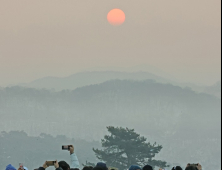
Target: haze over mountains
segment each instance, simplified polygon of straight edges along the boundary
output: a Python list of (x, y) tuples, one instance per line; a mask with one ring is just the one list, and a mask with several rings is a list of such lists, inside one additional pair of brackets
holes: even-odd
[[(190, 153), (192, 150), (193, 156), (193, 161), (212, 159), (208, 166), (219, 165), (219, 157), (221, 128), (221, 99), (209, 94), (198, 93), (187, 88), (183, 88), (168, 84), (158, 83), (153, 80), (138, 81), (128, 80), (112, 80), (103, 83), (81, 87), (71, 90), (54, 91), (45, 89), (38, 89), (23, 87), (9, 87), (0, 89), (0, 127), (1, 131), (23, 130), (30, 136), (37, 136), (42, 133), (54, 135), (65, 135), (70, 138), (83, 139), (89, 141), (95, 140), (98, 141), (106, 134), (106, 126), (120, 126), (134, 128), (140, 133), (145, 136), (152, 142), (156, 141), (163, 145), (164, 149), (159, 156), (160, 160), (166, 158), (170, 162), (181, 162), (182, 159), (186, 163), (190, 161)], [(207, 148), (212, 151), (209, 153), (204, 150)], [(181, 151), (185, 155), (179, 155)], [(160, 82), (165, 80), (159, 78)], [(99, 76), (105, 79), (105, 76)], [(193, 152), (197, 147), (197, 151)]]
[(143, 80), (152, 79), (162, 83), (168, 83), (172, 82), (172, 80), (168, 80), (159, 76), (157, 76), (151, 73), (145, 72), (125, 72), (105, 71), (106, 72), (99, 71), (96, 71), (92, 72), (82, 72), (74, 74), (68, 77), (58, 78), (60, 77), (47, 77), (33, 81), (33, 82), (25, 84), (23, 84), (23, 86), (41, 89), (43, 88), (48, 89), (55, 89), (56, 91), (60, 91), (66, 89), (73, 90), (79, 87), (102, 83), (111, 80), (119, 79), (122, 80)]
[[(71, 115), (74, 121), (84, 120), (88, 123), (94, 119), (97, 121), (103, 120), (103, 118), (121, 125), (128, 125), (124, 120), (129, 116), (132, 117), (131, 121), (136, 122), (139, 120), (133, 118), (133, 117), (138, 118), (138, 116), (144, 117), (153, 124), (156, 122), (157, 129), (163, 126), (168, 118), (170, 122), (174, 117), (178, 122), (177, 117), (181, 122), (186, 120), (180, 120), (181, 117), (185, 116), (191, 117), (195, 115), (192, 120), (198, 119), (198, 117), (207, 121), (202, 128), (208, 127), (207, 123), (215, 117), (220, 116), (220, 99), (210, 95), (204, 94), (199, 94), (186, 88), (184, 89), (174, 85), (156, 83), (152, 80), (143, 81), (113, 80), (97, 85), (92, 85), (79, 88), (72, 90), (64, 90), (60, 92), (54, 92), (47, 90), (37, 90), (28, 88), (16, 87), (6, 88), (1, 90), (1, 117), (6, 120), (10, 121), (14, 120), (41, 121), (41, 115), (48, 122), (59, 122), (62, 116), (64, 121), (68, 122)], [(208, 129), (212, 128), (218, 124), (210, 124)], [(162, 118), (163, 124), (159, 125), (157, 122), (161, 120)], [(115, 119), (117, 115), (119, 119)], [(217, 117), (214, 121), (218, 121)], [(103, 122), (105, 126), (107, 122)]]
[[(105, 126), (122, 126), (136, 129), (136, 131), (147, 137), (150, 142), (157, 142), (163, 146), (163, 151), (159, 154), (157, 158), (166, 160), (170, 163), (180, 162), (182, 165), (190, 161), (190, 155), (192, 155), (192, 161), (204, 160), (205, 167), (217, 167), (220, 163), (220, 152), (221, 148), (220, 144), (221, 108), (221, 81), (211, 86), (201, 86), (176, 80), (169, 75), (165, 74), (158, 70), (153, 70), (156, 74), (144, 71), (131, 72), (126, 70), (106, 71), (102, 69), (96, 69), (78, 73), (66, 77), (45, 77), (29, 83), (4, 88), (0, 88), (0, 130), (8, 132), (16, 130), (22, 130), (30, 136), (38, 137), (42, 133), (53, 135), (64, 135), (70, 138), (81, 139), (87, 141), (98, 141), (107, 133)], [(81, 160), (87, 159), (85, 156), (80, 154)], [(206, 148), (211, 151), (206, 153)]]
[(77, 73), (67, 77), (45, 77), (31, 82), (26, 84), (20, 84), (21, 86), (34, 88), (41, 89), (52, 89), (56, 91), (60, 91), (66, 89), (73, 90), (79, 87), (102, 83), (111, 80), (119, 79), (120, 80), (133, 80), (138, 81), (150, 79), (154, 80), (157, 82), (166, 84), (170, 84), (182, 87), (189, 87), (193, 90), (200, 93), (205, 93), (214, 95), (220, 98), (221, 98), (221, 81), (217, 82), (215, 85), (209, 86), (200, 86), (190, 83), (180, 82), (176, 80), (167, 78), (164, 78), (148, 72), (132, 72), (110, 71), (89, 71), (87, 72), (83, 72)]
[(217, 83), (212, 86), (209, 86), (204, 89), (204, 91), (205, 93), (214, 95), (220, 98), (221, 98), (221, 81), (218, 81)]
[[(167, 84), (157, 83), (153, 80), (140, 81), (124, 80), (113, 80), (99, 84), (82, 87), (74, 90), (63, 90), (58, 92), (54, 92), (50, 90), (42, 89), (41, 90), (23, 87), (11, 87), (0, 89), (0, 118), (1, 116), (0, 127), (1, 131), (23, 130), (30, 136), (37, 136), (42, 133), (54, 135), (65, 135), (70, 138), (83, 139), (89, 141), (95, 140), (98, 141), (106, 134), (106, 126), (120, 126), (134, 128), (140, 133), (145, 136), (152, 142), (156, 141), (164, 146), (163, 152), (159, 155), (161, 159), (169, 157), (167, 161), (174, 162), (189, 162), (190, 157), (189, 153), (195, 147), (204, 152), (202, 156), (194, 151), (193, 161), (198, 161), (200, 156), (204, 159), (212, 159), (213, 164), (218, 164), (218, 148), (220, 149), (221, 101), (222, 100), (212, 95), (196, 93), (188, 88), (183, 88)], [(206, 145), (213, 152), (209, 153), (205, 153)], [(205, 140), (205, 145), (199, 145), (202, 140)], [(180, 152), (188, 153), (178, 157)]]
[[(69, 153), (61, 151), (61, 145), (74, 144), (81, 164), (88, 160), (94, 162), (98, 161), (92, 151), (92, 147), (99, 147), (102, 139), (107, 132), (105, 127), (112, 126), (134, 128), (136, 132), (146, 137), (149, 142), (161, 144), (164, 148), (155, 159), (166, 161), (173, 166), (178, 165), (184, 167), (188, 163), (201, 163), (204, 170), (221, 170), (221, 1), (213, 0), (177, 1), (173, 0), (151, 1), (146, 0), (134, 1), (125, 0), (99, 1), (37, 1), (12, 1), (2, 0), (0, 4), (0, 125), (0, 169), (4, 169), (8, 163), (17, 166), (19, 162), (25, 162), (29, 170), (37, 169), (45, 160), (64, 159), (69, 162)], [(126, 21), (120, 26), (112, 26), (107, 21), (107, 13), (114, 8), (119, 8), (125, 13)]]

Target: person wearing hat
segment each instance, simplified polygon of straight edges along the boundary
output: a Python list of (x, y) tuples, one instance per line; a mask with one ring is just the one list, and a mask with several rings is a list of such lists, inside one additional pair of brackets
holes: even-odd
[(5, 170), (16, 170), (16, 168), (10, 164), (8, 165), (7, 165)]
[(98, 162), (95, 167), (96, 168), (100, 168), (104, 170), (108, 170), (108, 168), (106, 164), (102, 162)]
[(143, 170), (137, 165), (133, 165), (128, 169), (131, 170)]

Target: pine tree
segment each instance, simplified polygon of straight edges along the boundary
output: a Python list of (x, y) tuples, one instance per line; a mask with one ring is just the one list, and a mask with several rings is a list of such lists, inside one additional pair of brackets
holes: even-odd
[(134, 131), (134, 129), (131, 129), (119, 127), (115, 128), (110, 126), (111, 127), (107, 127), (107, 129), (110, 134), (111, 135), (105, 135), (103, 139), (101, 141), (103, 149), (101, 150), (92, 148), (98, 159), (105, 162), (108, 166), (116, 167), (120, 169), (121, 170), (129, 168), (131, 165), (136, 164), (142, 166), (149, 164), (153, 166), (153, 167), (157, 166), (162, 167), (168, 167), (166, 162), (158, 160), (154, 160), (155, 155), (161, 151), (162, 147), (161, 145), (157, 145), (156, 143), (152, 144), (149, 143), (145, 137), (141, 136)]

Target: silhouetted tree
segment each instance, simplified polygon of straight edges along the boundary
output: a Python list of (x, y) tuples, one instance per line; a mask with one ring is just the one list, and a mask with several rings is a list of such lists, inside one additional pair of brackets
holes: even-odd
[(111, 166), (116, 167), (120, 169), (126, 169), (131, 166), (129, 165), (136, 164), (142, 166), (146, 164), (151, 164), (152, 166), (167, 167), (168, 167), (166, 162), (158, 160), (154, 160), (155, 155), (161, 151), (162, 147), (161, 145), (157, 145), (156, 143), (152, 144), (149, 143), (145, 137), (141, 136), (134, 131), (134, 129), (131, 129), (119, 127), (116, 128), (111, 126), (107, 128), (110, 135), (105, 135), (103, 139), (101, 141), (103, 149), (101, 150), (92, 148), (99, 160), (105, 161), (108, 166)]

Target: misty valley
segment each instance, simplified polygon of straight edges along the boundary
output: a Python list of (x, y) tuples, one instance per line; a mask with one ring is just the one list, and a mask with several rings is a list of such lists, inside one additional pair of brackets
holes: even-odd
[[(174, 85), (158, 83), (153, 80), (136, 81), (130, 80), (112, 80), (98, 84), (85, 86), (70, 90), (55, 91), (46, 89), (37, 89), (17, 86), (4, 88), (0, 88), (0, 113), (1, 119), (0, 123), (1, 139), (1, 163), (0, 165), (2, 169), (8, 163), (16, 162), (16, 158), (22, 153), (19, 151), (13, 152), (18, 147), (26, 148), (22, 154), (22, 159), (27, 163), (30, 168), (39, 168), (37, 162), (41, 163), (44, 157), (38, 156), (40, 149), (45, 150), (45, 155), (51, 157), (53, 154), (59, 158), (65, 154), (59, 152), (54, 154), (53, 148), (60, 148), (61, 144), (74, 143), (81, 163), (88, 161), (95, 162), (96, 158), (92, 151), (92, 147), (99, 147), (100, 141), (107, 132), (106, 126), (125, 127), (132, 128), (145, 137), (151, 142), (157, 142), (163, 146), (162, 151), (157, 155), (157, 159), (163, 160), (171, 164), (178, 163), (184, 165), (188, 162), (201, 160), (205, 167), (213, 167), (218, 168), (220, 161), (221, 140), (220, 127), (221, 107), (220, 108), (221, 99), (209, 94), (195, 92), (189, 88), (183, 88)], [(13, 144), (6, 146), (10, 137)], [(64, 136), (65, 140), (61, 140), (60, 135)], [(39, 160), (37, 161), (28, 161), (28, 159)], [(34, 141), (41, 141), (39, 144)], [(46, 151), (50, 148), (50, 152)]]

